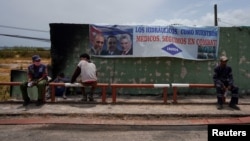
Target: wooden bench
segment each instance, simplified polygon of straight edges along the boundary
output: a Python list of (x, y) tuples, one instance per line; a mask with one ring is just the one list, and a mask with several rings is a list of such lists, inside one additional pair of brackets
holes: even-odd
[(110, 84), (112, 91), (112, 102), (115, 103), (116, 103), (117, 91), (116, 93), (117, 88), (163, 88), (163, 103), (167, 103), (167, 88), (171, 86), (168, 84), (116, 84), (112, 83), (114, 84)]
[[(51, 88), (51, 102), (55, 102), (55, 87), (57, 86), (72, 87), (85, 87), (80, 83), (60, 83), (50, 82), (49, 85)], [(108, 86), (109, 88), (109, 84), (107, 83), (99, 83), (98, 82), (97, 87), (100, 87), (102, 90), (102, 103), (106, 103), (106, 91)]]
[(215, 88), (214, 84), (195, 84), (181, 83), (172, 83), (171, 85), (173, 89), (173, 103), (177, 103), (177, 88)]

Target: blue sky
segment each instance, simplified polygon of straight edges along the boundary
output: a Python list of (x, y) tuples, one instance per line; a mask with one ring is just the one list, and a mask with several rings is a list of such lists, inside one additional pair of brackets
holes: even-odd
[[(119, 0), (1, 0), (0, 5), (0, 34), (7, 34), (27, 36), (42, 38), (50, 38), (49, 31), (49, 23), (69, 23), (92, 24), (107, 24), (111, 25), (115, 24), (130, 25), (164, 25), (177, 24), (191, 26), (214, 26), (214, 5), (217, 4), (217, 9), (219, 21), (218, 24), (220, 27), (243, 26), (250, 26), (250, 0), (125, 0), (127, 1)], [(2, 36), (0, 36), (0, 46), (27, 46), (50, 47), (50, 43), (46, 42)], [(42, 30), (43, 32), (23, 30), (5, 27), (6, 26)]]

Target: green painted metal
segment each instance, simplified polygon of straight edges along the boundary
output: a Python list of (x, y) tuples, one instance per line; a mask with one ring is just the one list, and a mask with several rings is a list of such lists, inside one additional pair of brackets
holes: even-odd
[[(167, 84), (176, 83), (213, 83), (212, 77), (213, 75), (213, 69), (217, 64), (219, 60), (201, 61), (187, 60), (183, 59), (166, 57), (134, 58), (110, 58), (92, 57), (92, 61), (97, 65), (99, 82), (112, 83), (169, 83)], [(88, 39), (88, 25), (84, 24), (58, 24), (50, 24), (51, 32), (52, 73), (54, 78), (57, 73), (62, 71), (70, 77), (73, 73), (74, 69), (78, 63), (80, 54), (89, 51)], [(249, 82), (250, 74), (250, 27), (221, 27), (220, 30), (219, 55), (226, 54), (229, 59), (228, 65), (232, 66), (235, 84), (239, 86), (241, 94), (250, 94)], [(162, 89), (154, 89), (140, 88), (136, 89), (128, 88), (122, 88), (117, 91), (121, 94), (162, 94)], [(197, 88), (189, 89), (187, 88), (180, 88), (178, 92), (185, 94), (215, 94), (215, 89)], [(172, 94), (172, 89), (168, 88), (168, 93)], [(107, 92), (111, 92), (110, 88)], [(64, 50), (64, 52), (60, 51)]]

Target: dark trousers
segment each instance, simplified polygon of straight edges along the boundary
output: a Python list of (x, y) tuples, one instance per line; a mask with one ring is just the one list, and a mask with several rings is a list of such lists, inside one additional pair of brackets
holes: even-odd
[[(36, 85), (33, 86), (36, 86), (38, 90), (38, 98), (36, 99), (41, 100), (42, 100), (43, 96), (44, 92), (45, 94), (46, 83), (47, 85), (47, 80), (43, 80), (39, 81)], [(29, 99), (27, 88), (29, 88), (28, 86), (28, 82), (26, 81), (27, 82), (23, 82), (20, 86), (20, 88), (22, 93), (22, 97), (24, 101), (30, 100)]]
[[(236, 86), (232, 85), (231, 87), (232, 88), (228, 90), (232, 93), (232, 94), (230, 102), (230, 104), (235, 105), (233, 104), (238, 104), (239, 93), (238, 95), (239, 88)], [(222, 105), (223, 103), (224, 94), (225, 92), (224, 85), (218, 85), (217, 83), (216, 87), (217, 97), (217, 103)]]

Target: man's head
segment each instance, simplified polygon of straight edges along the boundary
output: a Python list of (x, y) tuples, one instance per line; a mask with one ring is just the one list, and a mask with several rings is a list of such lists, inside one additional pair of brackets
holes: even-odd
[(33, 63), (36, 65), (40, 65), (40, 63), (41, 59), (39, 55), (33, 55), (32, 58)]
[(40, 61), (41, 59), (39, 55), (33, 55), (32, 57), (32, 61)]
[(226, 56), (221, 56), (220, 58), (220, 62), (221, 66), (226, 66), (228, 59)]
[(109, 51), (115, 51), (117, 47), (117, 38), (114, 36), (109, 36), (107, 39), (107, 47)]
[(63, 78), (65, 77), (64, 73), (62, 72), (58, 74), (58, 77)]
[(129, 51), (132, 46), (132, 44), (131, 37), (127, 34), (125, 34), (121, 36), (120, 39), (120, 43), (123, 51)]
[(97, 34), (94, 38), (93, 44), (94, 48), (94, 49), (99, 51), (103, 49), (102, 48), (104, 44), (104, 36), (101, 34)]
[(228, 60), (229, 59), (225, 56), (221, 56), (220, 59), (220, 61), (227, 62)]
[(85, 59), (86, 61), (90, 61), (90, 56), (86, 53), (84, 53), (80, 55), (80, 59)]

